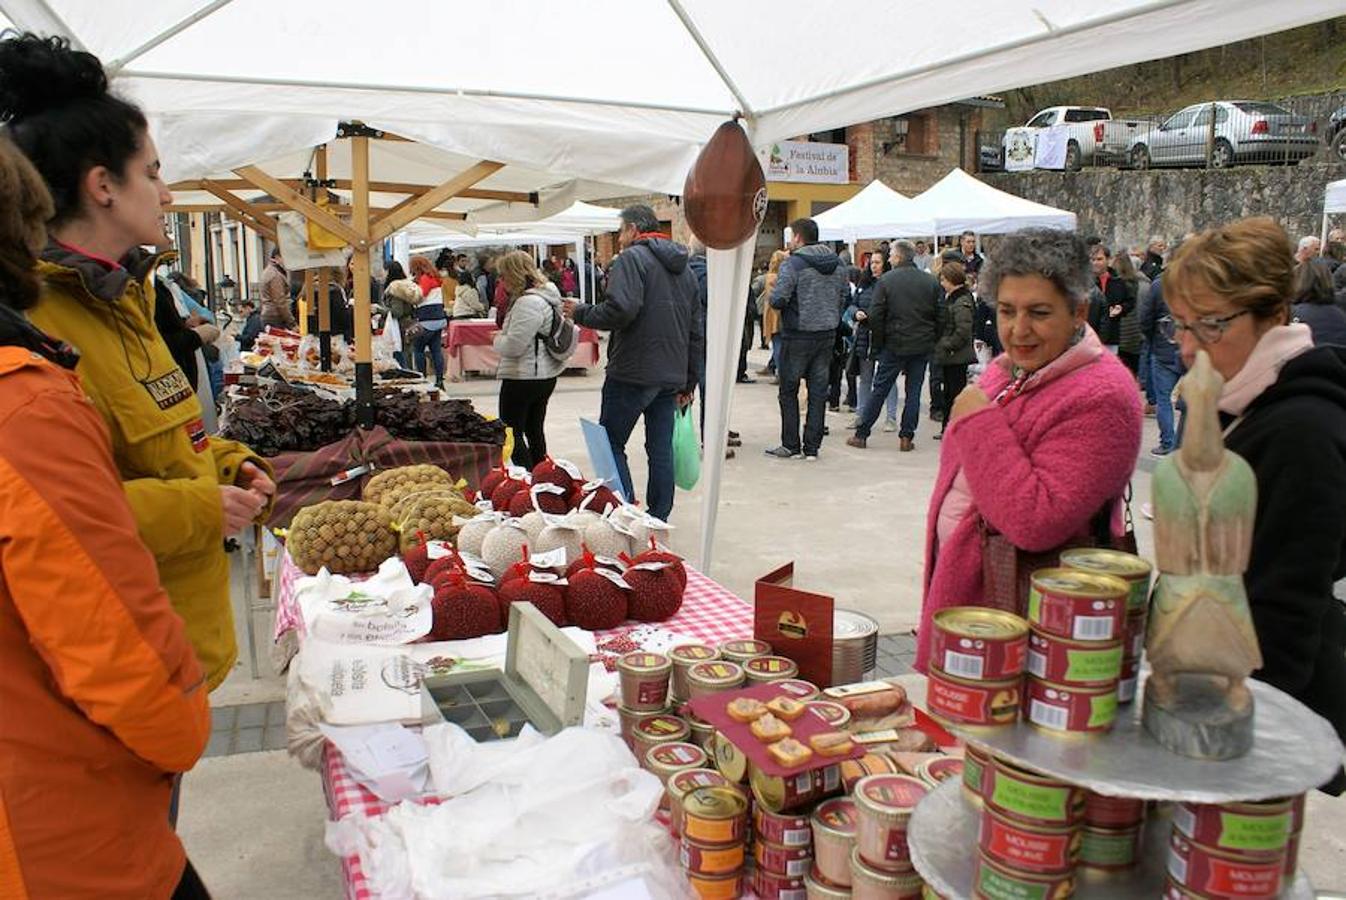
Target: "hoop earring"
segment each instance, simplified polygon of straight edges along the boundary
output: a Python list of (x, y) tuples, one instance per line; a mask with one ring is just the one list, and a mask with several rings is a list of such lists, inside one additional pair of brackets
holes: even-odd
[(105, 203), (101, 204), (102, 207), (106, 209), (111, 209), (114, 204), (114, 198), (109, 197)]

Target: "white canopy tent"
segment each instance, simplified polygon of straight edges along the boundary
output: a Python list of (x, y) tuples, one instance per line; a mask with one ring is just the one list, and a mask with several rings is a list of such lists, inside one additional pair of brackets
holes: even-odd
[(912, 214), (913, 200), (890, 188), (876, 179), (849, 200), (813, 217), (818, 226), (820, 240), (841, 240), (852, 246), (853, 258), (855, 242), (861, 239), (901, 237), (932, 234), (934, 230), (933, 220)]
[(910, 213), (933, 223), (933, 228), (924, 233), (937, 236), (960, 233), (967, 230), (982, 234), (1006, 233), (1029, 227), (1050, 227), (1073, 229), (1077, 226), (1075, 213), (1037, 203), (999, 190), (955, 167), (937, 183), (911, 201)]
[(1327, 184), (1325, 191), (1320, 254), (1326, 254), (1329, 230), (1329, 217), (1333, 214), (1346, 213), (1346, 178)]
[[(1278, 31), (1341, 14), (1341, 0), (1033, 0), (968, 0), (959, 11), (979, 26), (964, 33), (954, 51), (941, 42), (915, 42), (895, 55), (886, 29), (859, 29), (848, 35), (846, 51), (820, 66), (783, 63), (778, 48), (816, 45), (819, 10), (805, 0), (589, 0), (576, 15), (558, 15), (544, 0), (512, 0), (449, 7), (431, 0), (386, 0), (373, 12), (364, 0), (98, 0), (0, 0), (0, 15), (21, 29), (64, 35), (105, 60), (117, 89), (147, 109), (170, 179), (196, 179), (314, 147), (337, 121), (357, 121), (463, 157), (571, 179), (573, 193), (556, 210), (593, 194), (582, 187), (600, 182), (676, 194), (702, 143), (731, 115), (740, 114), (753, 145), (956, 101), (971, 95), (1049, 81)], [(707, 446), (723, 446), (752, 240), (743, 249), (710, 253), (712, 294), (708, 332)], [(371, 14), (391, 27), (414, 30), (442, 22), (483, 39), (457, 43), (448, 55), (361, 44)], [(905, 2), (840, 0), (826, 10), (828, 21), (893, 20), (910, 11)], [(703, 474), (702, 565), (708, 564), (719, 495), (722, 454), (709, 453)], [(647, 77), (655, 57), (659, 77)]]

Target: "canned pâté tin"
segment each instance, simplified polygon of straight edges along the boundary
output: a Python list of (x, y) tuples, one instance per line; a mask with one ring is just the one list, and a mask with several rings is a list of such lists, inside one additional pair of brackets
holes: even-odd
[(645, 652), (628, 653), (618, 659), (617, 668), (620, 674), (620, 685), (622, 704), (632, 711), (646, 711), (662, 709), (668, 706), (669, 688), (672, 665), (668, 657), (661, 654)]
[(725, 845), (707, 845), (684, 838), (681, 844), (681, 862), (684, 869), (691, 875), (716, 876), (729, 874), (739, 870), (743, 867), (745, 859), (745, 846), (743, 842)]
[(753, 891), (760, 900), (807, 900), (808, 895), (804, 877), (791, 877), (778, 875), (757, 867), (752, 878)]
[(1050, 568), (1035, 571), (1032, 575), (1028, 607), (1028, 620), (1040, 631), (1071, 640), (1096, 641), (1112, 641), (1121, 637), (1127, 608), (1128, 583), (1109, 575), (1093, 575), (1066, 568)]
[(742, 686), (745, 678), (742, 667), (736, 663), (724, 660), (713, 660), (692, 665), (687, 671), (687, 685), (690, 699), (734, 689)]
[(835, 730), (845, 730), (851, 721), (851, 713), (846, 707), (834, 702), (822, 700), (810, 700), (804, 705), (819, 714), (830, 727)]
[(692, 769), (703, 769), (709, 762), (706, 752), (693, 743), (683, 742), (671, 742), (655, 745), (649, 750), (644, 761), (644, 768), (656, 776), (667, 786), (669, 779), (675, 772)]
[(881, 774), (865, 777), (855, 786), (854, 799), (859, 821), (855, 843), (861, 859), (868, 865), (876, 869), (888, 871), (908, 870), (911, 865), (907, 837), (907, 828), (910, 817), (916, 806), (929, 792), (930, 786), (919, 779), (908, 775)]
[(1018, 677), (1024, 669), (1028, 624), (1023, 618), (1005, 611), (978, 607), (955, 607), (942, 610), (934, 615), (933, 658), (937, 667), (948, 675), (969, 680), (998, 682)]
[(759, 869), (788, 878), (802, 878), (813, 866), (812, 846), (786, 846), (763, 841), (759, 838), (755, 843), (754, 858)]
[(754, 809), (753, 820), (756, 837), (760, 840), (787, 847), (812, 847), (812, 833), (809, 815), (798, 814), (777, 814), (757, 804)]
[(686, 741), (690, 733), (690, 728), (686, 721), (678, 717), (666, 714), (657, 714), (635, 722), (632, 731), (632, 740), (633, 750), (638, 760), (644, 763), (650, 750), (656, 745)]
[(852, 889), (851, 900), (916, 900), (921, 897), (924, 885), (920, 875), (914, 869), (901, 871), (884, 871), (867, 865), (857, 850), (852, 853), (851, 863), (852, 875)]
[(916, 776), (931, 786), (937, 786), (946, 780), (957, 779), (961, 778), (965, 770), (963, 759), (950, 756), (940, 756), (928, 760), (918, 765), (915, 772)]
[(1116, 683), (1097, 687), (1073, 687), (1047, 682), (1029, 675), (1025, 680), (1024, 712), (1026, 721), (1038, 728), (1058, 734), (1079, 734), (1102, 733), (1110, 730), (1116, 718), (1118, 703)]
[(777, 686), (785, 694), (795, 700), (806, 703), (817, 699), (820, 694), (819, 688), (811, 682), (796, 678), (790, 678), (776, 682)]
[(1271, 858), (1250, 859), (1236, 854), (1223, 852), (1195, 843), (1175, 829), (1170, 840), (1167, 873), (1176, 884), (1201, 896), (1231, 898), (1245, 897), (1271, 898), (1279, 895), (1283, 877), (1284, 859), (1282, 854)]
[(1073, 895), (1075, 890), (1075, 877), (1072, 871), (1050, 874), (1029, 873), (1013, 869), (995, 862), (982, 852), (978, 856), (973, 882), (973, 896), (982, 900), (1065, 900)]
[(727, 737), (722, 733), (717, 731), (712, 742), (714, 763), (717, 769), (730, 781), (736, 783), (746, 783), (748, 779), (748, 760), (745, 754)]
[(1087, 790), (1085, 799), (1084, 820), (1087, 827), (1102, 829), (1125, 829), (1141, 824), (1144, 818), (1145, 802), (1139, 799), (1107, 796)]
[(688, 879), (693, 891), (699, 900), (735, 900), (742, 896), (744, 881), (743, 869), (723, 875), (709, 876), (689, 874)]
[(772, 651), (771, 645), (765, 642), (751, 639), (727, 641), (721, 644), (719, 648), (721, 658), (741, 665), (749, 659), (757, 657), (770, 655)]
[(703, 787), (726, 786), (730, 783), (721, 773), (709, 768), (697, 768), (675, 772), (669, 777), (666, 789), (669, 798), (670, 818), (674, 833), (682, 834), (682, 802), (685, 796), (693, 790)]
[(794, 678), (798, 673), (798, 665), (786, 657), (769, 655), (751, 658), (742, 663), (748, 684), (764, 684)]
[(1124, 871), (1133, 868), (1139, 859), (1142, 827), (1139, 823), (1129, 827), (1104, 829), (1086, 825), (1083, 829), (1080, 856), (1080, 865), (1092, 869), (1110, 872)]
[(814, 836), (814, 856), (817, 872), (834, 885), (850, 886), (852, 878), (850, 863), (852, 851), (856, 844), (858, 817), (855, 801), (848, 797), (839, 797), (822, 802), (815, 810), (811, 819)]
[(769, 811), (778, 813), (796, 810), (841, 791), (841, 780), (839, 766), (831, 765), (824, 768), (811, 770), (788, 776), (770, 776), (755, 767), (749, 766), (749, 779), (753, 797), (759, 805)]
[(983, 809), (980, 818), (978, 844), (983, 854), (992, 860), (1017, 871), (1041, 874), (1054, 874), (1071, 871), (1079, 860), (1081, 845), (1081, 830), (1077, 825), (1057, 826), (1038, 826), (1007, 818), (990, 809)]
[(985, 771), (983, 778), (985, 805), (990, 809), (1003, 816), (1043, 827), (1057, 827), (1077, 824), (1082, 821), (1085, 809), (1085, 789), (1020, 768), (1001, 758), (995, 756)]
[(927, 707), (930, 714), (938, 720), (962, 726), (991, 727), (1012, 724), (1019, 712), (1021, 678), (1017, 677), (1006, 681), (972, 681), (955, 677), (931, 666), (928, 673)]
[(1173, 812), (1174, 828), (1196, 844), (1246, 859), (1282, 858), (1291, 833), (1292, 822), (1291, 799), (1280, 799), (1271, 801), (1219, 804), (1178, 803)]
[(686, 699), (690, 697), (687, 681), (687, 673), (691, 666), (718, 658), (719, 654), (717, 649), (706, 644), (689, 643), (673, 647), (668, 653), (672, 666), (672, 695), (679, 699)]
[(1127, 610), (1144, 613), (1148, 606), (1152, 568), (1150, 562), (1134, 554), (1103, 548), (1073, 548), (1062, 552), (1060, 556), (1060, 566), (1085, 572), (1116, 577), (1127, 583), (1128, 589)]
[(980, 748), (972, 744), (967, 744), (964, 751), (963, 784), (964, 795), (976, 806), (981, 807), (984, 790), (989, 781), (990, 755)]
[(1033, 629), (1028, 638), (1027, 670), (1031, 675), (1048, 682), (1069, 686), (1115, 685), (1121, 675), (1124, 650), (1122, 639), (1107, 641), (1075, 641), (1062, 638)]
[(868, 776), (880, 774), (895, 774), (899, 772), (899, 768), (893, 758), (881, 753), (869, 753), (859, 759), (846, 760), (840, 763), (840, 768), (844, 791), (851, 794), (860, 780)]
[(731, 786), (698, 787), (683, 796), (683, 836), (691, 841), (707, 845), (717, 845), (742, 844), (746, 835), (748, 802), (742, 793)]
[(1140, 665), (1140, 657), (1123, 660), (1122, 670), (1117, 687), (1117, 696), (1119, 704), (1126, 704), (1133, 701), (1137, 690)]

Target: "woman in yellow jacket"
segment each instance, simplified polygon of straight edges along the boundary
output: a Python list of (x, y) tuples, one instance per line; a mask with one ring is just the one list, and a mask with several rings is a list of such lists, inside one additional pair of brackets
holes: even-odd
[(65, 41), (27, 35), (0, 43), (0, 112), (8, 120), (7, 131), (44, 177), (56, 207), (49, 229), (52, 237), (38, 264), (44, 291), (29, 317), (40, 329), (77, 347), (82, 356), (76, 372), (111, 433), (113, 454), (142, 538), (154, 555), (162, 582), (185, 626), (212, 690), (225, 680), (237, 656), (224, 539), (263, 514), (275, 489), (262, 460), (242, 445), (207, 436), (197, 396), (155, 328), (153, 271), (157, 260), (139, 247), (164, 243), (162, 207), (172, 199), (160, 176), (157, 152), (140, 109), (109, 94), (100, 61), (92, 55), (71, 50)]

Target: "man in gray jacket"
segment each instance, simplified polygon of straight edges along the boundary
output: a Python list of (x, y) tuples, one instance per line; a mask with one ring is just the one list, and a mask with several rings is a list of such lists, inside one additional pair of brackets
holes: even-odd
[(863, 449), (888, 395), (900, 374), (906, 377), (906, 396), (899, 430), (900, 452), (914, 450), (914, 437), (920, 414), (920, 396), (928, 362), (939, 336), (938, 311), (940, 288), (935, 278), (915, 267), (916, 249), (910, 242), (900, 241), (892, 246), (892, 269), (879, 279), (867, 317), (872, 337), (870, 354), (877, 362), (869, 403), (860, 412), (860, 422), (855, 435), (846, 442), (850, 446)]
[(779, 399), (782, 428), (780, 445), (766, 451), (767, 455), (783, 459), (801, 456), (798, 392), (801, 380), (807, 384), (808, 404), (802, 444), (802, 456), (815, 461), (823, 438), (830, 365), (838, 326), (849, 295), (849, 285), (846, 270), (837, 254), (818, 241), (818, 227), (812, 219), (802, 218), (791, 223), (791, 256), (781, 266), (769, 303), (781, 312), (779, 374)]
[(579, 325), (611, 333), (600, 419), (609, 437), (626, 497), (634, 502), (635, 497), (625, 447), (638, 420), (644, 416), (649, 475), (645, 501), (649, 513), (666, 521), (675, 501), (672, 442), (675, 408), (690, 403), (698, 384), (704, 357), (704, 318), (699, 301), (697, 279), (688, 265), (688, 249), (660, 232), (658, 220), (650, 206), (639, 204), (622, 209), (618, 240), (620, 252), (611, 265), (606, 300), (596, 305), (579, 305), (573, 300), (564, 301), (564, 312)]

